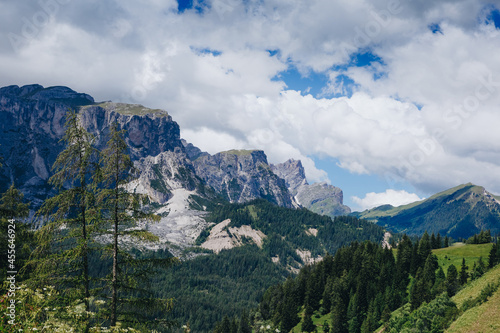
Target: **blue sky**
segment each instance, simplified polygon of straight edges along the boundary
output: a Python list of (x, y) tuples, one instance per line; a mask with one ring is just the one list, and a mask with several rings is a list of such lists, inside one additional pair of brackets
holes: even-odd
[(104, 0), (97, 2), (71, 2), (55, 0), (53, 7), (34, 0), (25, 2), (5, 1), (0, 3), (0, 85), (24, 84), (61, 85), (90, 94), (97, 100), (109, 100), (142, 104), (149, 107), (165, 109), (179, 123), (182, 137), (209, 153), (232, 149), (264, 149), (271, 163), (280, 163), (290, 158), (302, 160), (309, 182), (326, 181), (343, 189), (345, 202), (356, 210), (380, 204), (399, 204), (415, 200), (463, 183), (472, 182), (500, 195), (499, 109), (500, 101), (500, 48), (500, 12), (497, 0), (413, 1), (388, 2), (364, 0), (349, 2), (322, 0), (258, 0), (174, 0), (140, 3), (130, 0)]

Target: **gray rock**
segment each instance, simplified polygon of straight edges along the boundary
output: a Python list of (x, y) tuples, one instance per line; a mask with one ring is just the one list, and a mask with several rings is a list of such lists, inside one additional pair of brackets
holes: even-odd
[(300, 161), (291, 159), (283, 163), (272, 166), (272, 170), (280, 177), (284, 179), (289, 190), (294, 197), (295, 202), (299, 205), (319, 214), (333, 217), (336, 216), (349, 214), (351, 211), (348, 206), (343, 205), (343, 193), (341, 189), (323, 182), (319, 183), (308, 184), (305, 175), (304, 169)]
[(283, 163), (276, 165), (271, 165), (271, 168), (275, 174), (284, 179), (287, 187), (291, 193), (295, 196), (300, 186), (308, 184), (306, 178), (304, 169), (300, 160), (291, 159)]
[[(126, 131), (125, 138), (129, 146), (132, 159), (136, 160), (149, 156), (154, 156), (166, 151), (177, 151), (184, 153), (184, 147), (181, 142), (179, 127), (165, 111), (147, 109), (152, 113), (143, 112), (143, 106), (132, 106), (132, 111), (118, 104), (108, 103), (95, 104), (94, 99), (86, 94), (78, 93), (66, 87), (54, 87), (44, 88), (38, 84), (20, 87), (14, 86), (0, 88), (0, 154), (3, 166), (0, 170), (0, 192), (5, 191), (12, 182), (19, 187), (36, 209), (48, 196), (55, 194), (47, 182), (52, 173), (51, 168), (58, 155), (64, 148), (64, 143), (60, 141), (65, 133), (65, 116), (69, 109), (80, 110), (80, 120), (84, 128), (95, 136), (98, 148), (104, 147), (107, 141), (110, 127), (113, 122), (118, 122)], [(136, 111), (140, 114), (132, 114)]]
[(211, 155), (205, 155), (200, 157), (193, 161), (197, 175), (203, 179), (207, 184), (229, 201), (240, 203), (259, 198), (263, 198), (278, 205), (286, 207), (293, 207), (291, 196), (287, 188), (284, 180), (279, 177), (272, 171), (270, 166), (267, 161), (267, 157), (263, 151), (259, 150), (233, 150)]

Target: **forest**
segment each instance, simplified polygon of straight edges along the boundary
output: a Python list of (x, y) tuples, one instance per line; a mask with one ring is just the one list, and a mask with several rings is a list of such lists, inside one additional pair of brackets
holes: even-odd
[[(216, 324), (214, 333), (230, 333), (251, 332), (238, 327), (253, 327), (253, 332), (313, 332), (364, 333), (373, 332), (384, 325), (386, 332), (442, 332), (464, 311), (483, 302), (496, 291), (500, 283), (488, 284), (477, 298), (469, 300), (460, 310), (450, 298), (469, 282), (478, 279), (489, 269), (500, 263), (500, 247), (496, 238), (491, 248), (487, 261), (481, 258), (470, 270), (463, 259), (460, 267), (450, 264), (445, 273), (432, 250), (442, 248), (450, 239), (425, 233), (421, 238), (411, 238), (405, 235), (393, 243), (396, 248), (390, 249), (369, 241), (354, 242), (339, 249), (334, 256), (328, 255), (319, 263), (303, 267), (296, 277), (290, 277), (284, 282), (270, 287), (265, 293), (259, 306), (240, 318), (225, 318)], [(318, 325), (313, 324), (313, 317), (324, 319)], [(487, 234), (487, 231), (470, 238), (478, 238)], [(391, 315), (397, 308), (401, 312), (396, 316)]]

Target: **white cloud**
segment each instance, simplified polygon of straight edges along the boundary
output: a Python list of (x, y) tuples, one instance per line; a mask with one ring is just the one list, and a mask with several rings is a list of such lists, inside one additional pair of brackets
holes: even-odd
[[(386, 0), (330, 1), (259, 1), (213, 0), (202, 16), (190, 10), (179, 16), (176, 1), (153, 1), (146, 5), (131, 1), (72, 2), (53, 0), (61, 4), (45, 24), (37, 26), (33, 18), (47, 10), (37, 2), (3, 1), (0, 6), (0, 85), (39, 83), (43, 85), (66, 85), (78, 91), (89, 93), (97, 99), (141, 103), (147, 106), (165, 108), (181, 126), (183, 137), (211, 153), (232, 148), (264, 148), (271, 163), (279, 163), (289, 158), (302, 159), (309, 181), (328, 180), (326, 173), (316, 168), (311, 156), (332, 156), (342, 167), (356, 174), (375, 174), (386, 178), (388, 187), (401, 180), (409, 183), (422, 192), (432, 192), (470, 181), (486, 186), (500, 194), (500, 151), (496, 146), (499, 141), (500, 69), (500, 31), (491, 24), (484, 24), (485, 6), (494, 1), (454, 0), (425, 3), (418, 1), (400, 1), (398, 6), (391, 8)], [(339, 75), (349, 76), (358, 86), (352, 97), (319, 98), (284, 89), (286, 83), (271, 79), (293, 64), (303, 72), (322, 71), (332, 79), (326, 91), (339, 91), (333, 80)], [(370, 67), (345, 67), (347, 55), (360, 49), (371, 49), (384, 62)], [(34, 24), (37, 31), (15, 49), (9, 42), (9, 33), (21, 35), (28, 30), (26, 21)], [(440, 25), (443, 34), (433, 34), (428, 28), (433, 22)], [(219, 56), (199, 51), (205, 49), (219, 51)], [(270, 56), (268, 50), (280, 50), (276, 56)], [(373, 73), (384, 73), (375, 79)]]
[(354, 196), (350, 199), (358, 206), (353, 208), (355, 210), (362, 211), (373, 208), (379, 206), (389, 204), (396, 207), (399, 206), (422, 200), (419, 196), (413, 193), (409, 193), (403, 190), (398, 191), (393, 189), (389, 189), (384, 192), (380, 193), (371, 192), (366, 194), (364, 198), (360, 198), (356, 196)]

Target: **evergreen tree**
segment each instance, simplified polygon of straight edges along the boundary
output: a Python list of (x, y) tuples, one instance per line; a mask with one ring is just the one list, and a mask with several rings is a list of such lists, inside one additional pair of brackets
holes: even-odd
[(444, 246), (445, 248), (449, 247), (449, 239), (447, 235), (446, 234), (444, 241)]
[(446, 277), (442, 267), (439, 267), (436, 273), (436, 277), (434, 285), (432, 288), (432, 293), (433, 297), (435, 297), (446, 291), (446, 286), (445, 281), (446, 283)]
[(488, 266), (489, 268), (493, 268), (500, 260), (500, 245), (499, 247), (498, 243), (494, 243), (490, 251), (489, 256)]
[(473, 267), (471, 279), (474, 280), (482, 276), (484, 273), (486, 269), (484, 262), (481, 255), (477, 263), (477, 266), (475, 262)]
[(412, 311), (416, 309), (424, 302), (426, 297), (425, 292), (425, 282), (423, 276), (423, 271), (421, 267), (419, 267), (415, 278), (412, 282), (410, 286), (410, 297), (411, 309)]
[[(69, 111), (66, 116), (66, 131), (62, 140), (66, 143), (66, 147), (58, 156), (53, 166), (54, 173), (48, 182), (60, 190), (59, 194), (46, 200), (37, 214), (46, 224), (36, 233), (39, 245), (34, 254), (34, 258), (31, 262), (36, 268), (32, 282), (38, 285), (50, 283), (55, 284), (63, 290), (68, 300), (75, 299), (83, 299), (86, 313), (90, 313), (90, 295), (89, 254), (92, 241), (92, 233), (96, 230), (97, 222), (94, 201), (96, 184), (93, 178), (97, 173), (98, 152), (92, 146), (92, 137), (79, 125), (77, 114)], [(85, 331), (89, 329), (89, 318), (84, 315)]]
[(436, 247), (437, 249), (442, 248), (442, 241), (440, 233), (438, 233), (436, 237), (436, 243), (437, 247)]
[(327, 321), (326, 320), (323, 324), (323, 333), (330, 333), (330, 327)]
[(438, 245), (436, 237), (434, 233), (434, 231), (431, 236), (431, 248), (433, 249), (437, 249), (438, 247)]
[(228, 317), (229, 316), (225, 316), (220, 324), (214, 331), (214, 333), (232, 333), (231, 330), (231, 323)]
[(313, 311), (311, 306), (310, 305), (306, 305), (303, 322), (302, 323), (302, 332), (314, 332), (316, 331), (316, 327), (313, 322), (312, 319)]
[(237, 333), (251, 333), (252, 331), (250, 327), (249, 319), (247, 314), (246, 311), (243, 311), (239, 322)]
[[(24, 198), (23, 193), (14, 187), (13, 183), (6, 192), (1, 195), (0, 203), (0, 276), (4, 282), (8, 271), (18, 271), (29, 257), (33, 243), (33, 233), (29, 230), (29, 226), (19, 220), (27, 217), (29, 212), (29, 205), (23, 202)], [(13, 254), (16, 260), (12, 259)], [(0, 292), (4, 291), (0, 287)], [(16, 238), (11, 238), (13, 236)]]
[(446, 283), (446, 288), (448, 296), (451, 297), (455, 295), (458, 290), (459, 285), (458, 276), (458, 272), (456, 268), (452, 263), (448, 268), (447, 272)]
[(279, 321), (281, 325), (282, 330), (288, 332), (301, 321), (297, 314), (299, 306), (298, 299), (296, 292), (296, 287), (292, 278), (288, 278), (285, 283), (283, 289), (283, 299), (280, 305), (280, 317)]
[[(112, 271), (110, 275), (110, 290), (111, 296), (109, 312), (110, 326), (116, 326), (118, 321), (125, 322), (144, 322), (150, 319), (143, 314), (149, 312), (141, 307), (141, 314), (136, 311), (137, 304), (147, 308), (151, 311), (155, 311), (155, 306), (160, 306), (166, 311), (170, 310), (172, 300), (160, 300), (154, 299), (147, 289), (138, 285), (146, 283), (151, 270), (161, 265), (166, 267), (175, 262), (174, 258), (159, 260), (149, 259), (139, 260), (120, 248), (119, 239), (133, 238), (144, 241), (157, 241), (158, 237), (145, 230), (138, 230), (134, 228), (139, 220), (159, 221), (159, 216), (144, 213), (141, 207), (144, 197), (127, 191), (125, 185), (132, 180), (133, 165), (129, 156), (126, 152), (128, 148), (123, 137), (125, 132), (119, 129), (115, 122), (110, 129), (110, 137), (106, 147), (103, 151), (101, 156), (103, 186), (98, 197), (98, 201), (103, 211), (103, 216), (110, 228), (108, 232), (111, 236), (113, 242), (107, 249), (112, 255)], [(155, 324), (161, 325), (167, 323), (159, 319)], [(136, 294), (142, 294), (139, 298)], [(124, 314), (119, 318), (120, 313)]]
[(4, 193), (0, 199), (0, 217), (3, 217), (7, 219), (15, 220), (25, 218), (28, 216), (29, 210), (29, 204), (24, 202), (24, 194), (16, 188), (12, 183), (8, 190)]
[(469, 276), (468, 272), (467, 274), (468, 267), (465, 262), (465, 258), (463, 258), (460, 272), (459, 277), (459, 281), (460, 285), (465, 285)]
[(432, 248), (431, 245), (431, 241), (428, 233), (425, 231), (422, 237), (419, 242), (418, 249), (418, 259), (419, 264), (423, 264), (431, 252)]

